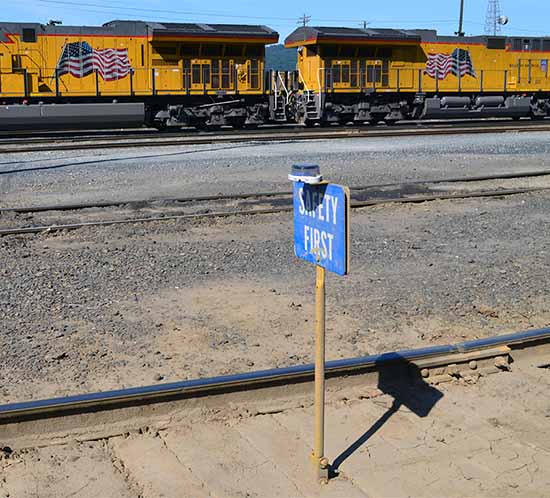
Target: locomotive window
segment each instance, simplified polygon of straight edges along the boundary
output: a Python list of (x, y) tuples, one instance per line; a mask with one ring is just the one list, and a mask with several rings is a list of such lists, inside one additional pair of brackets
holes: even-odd
[(382, 67), (378, 65), (369, 65), (371, 64), (367, 65), (367, 83), (380, 83), (382, 80)]
[(360, 60), (359, 68), (360, 76), (360, 84), (361, 88), (367, 87), (366, 86), (366, 75), (365, 60)]
[(201, 66), (198, 64), (193, 64), (192, 67), (192, 84), (200, 84), (201, 82)]
[(530, 49), (530, 40), (528, 39), (524, 39), (523, 42), (522, 46), (522, 50), (527, 51), (531, 50)]
[(230, 65), (228, 60), (222, 60), (221, 68), (221, 72), (222, 78), (221, 77), (222, 88), (230, 88)]
[(36, 36), (36, 30), (34, 29), (27, 28), (23, 28), (22, 33), (22, 41), (28, 43), (33, 43), (37, 41)]
[(257, 59), (254, 59), (250, 61), (250, 80), (251, 88), (255, 89), (259, 87), (259, 64)]
[(211, 84), (212, 88), (219, 88), (220, 86), (220, 61), (219, 59), (215, 59), (213, 60), (212, 61), (212, 67), (211, 78), (212, 76)]
[(357, 73), (358, 67), (358, 61), (352, 61), (351, 69), (350, 86), (353, 87), (357, 87), (358, 85), (358, 71)]
[(308, 57), (317, 56), (318, 54), (318, 46), (310, 46), (308, 47), (307, 48), (307, 55)]
[(513, 50), (516, 51), (521, 51), (522, 49), (522, 43), (521, 39), (513, 39)]
[(350, 68), (348, 64), (344, 64), (341, 66), (342, 72), (342, 83), (349, 83), (350, 79)]
[(203, 83), (205, 84), (209, 84), (210, 82), (210, 65), (204, 64), (202, 65), (202, 69)]
[(541, 47), (541, 40), (537, 39), (533, 39), (532, 41), (531, 50), (534, 51), (540, 51)]
[(332, 79), (333, 83), (339, 83), (341, 82), (340, 71), (340, 67), (339, 65), (335, 65), (333, 66), (332, 67)]
[(183, 85), (185, 89), (189, 89), (190, 88), (191, 80), (190, 61), (190, 59), (183, 60)]
[(487, 41), (487, 45), (486, 45), (488, 49), (505, 49), (506, 47), (506, 40), (503, 36), (499, 38), (488, 38)]
[(381, 82), (382, 86), (388, 86), (389, 82), (389, 62), (388, 60), (384, 60), (383, 62), (382, 60), (382, 72), (381, 77), (382, 75), (382, 80)]
[(550, 40), (548, 39), (544, 39), (542, 44), (543, 50), (544, 51), (550, 51)]
[(391, 58), (392, 56), (392, 49), (390, 48), (379, 48), (377, 52), (378, 57), (381, 58)]

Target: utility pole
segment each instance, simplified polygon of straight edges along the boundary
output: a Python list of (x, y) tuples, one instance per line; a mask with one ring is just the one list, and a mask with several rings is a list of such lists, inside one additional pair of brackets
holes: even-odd
[(368, 21), (361, 21), (363, 22), (359, 25), (361, 25), (363, 30), (366, 30), (369, 23)]
[(297, 24), (300, 24), (305, 27), (310, 21), (311, 20), (311, 16), (309, 16), (304, 13), (303, 16), (302, 16), (298, 19)]
[(487, 10), (485, 24), (485, 34), (495, 36), (501, 32), (501, 16), (500, 5), (499, 0), (488, 0)]
[(458, 31), (454, 33), (459, 37), (463, 37), (466, 35), (465, 34), (463, 30), (464, 10), (464, 0), (460, 0), (460, 7), (459, 22)]

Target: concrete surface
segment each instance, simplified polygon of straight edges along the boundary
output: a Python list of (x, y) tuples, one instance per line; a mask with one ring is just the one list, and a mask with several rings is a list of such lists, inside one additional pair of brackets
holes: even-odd
[(158, 432), (145, 428), (122, 437), (14, 451), (10, 454), (0, 452), (0, 497), (122, 497), (131, 496), (147, 498), (218, 497), (432, 497), (545, 497), (550, 489), (550, 436), (547, 429), (550, 406), (546, 394), (550, 385), (550, 369), (539, 367), (546, 362), (528, 360), (514, 365), (512, 372), (491, 375), (469, 384), (446, 384), (387, 394), (372, 395), (357, 387), (328, 399), (326, 453), (335, 468), (336, 477), (323, 487), (314, 481), (308, 461), (312, 438), (312, 408), (308, 405), (271, 414), (243, 416), (176, 426)]

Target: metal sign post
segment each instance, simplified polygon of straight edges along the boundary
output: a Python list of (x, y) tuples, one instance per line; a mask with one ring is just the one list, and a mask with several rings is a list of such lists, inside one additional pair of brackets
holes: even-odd
[(294, 183), (294, 248), (296, 256), (316, 265), (316, 337), (315, 360), (315, 403), (314, 446), (312, 458), (317, 478), (322, 482), (328, 482), (329, 462), (324, 455), (325, 395), (325, 270), (341, 275), (347, 275), (349, 267), (349, 188), (323, 182), (317, 165), (295, 165), (289, 177)]
[(325, 483), (328, 482), (328, 460), (324, 455), (325, 395), (325, 270), (322, 266), (318, 265), (316, 267), (316, 341), (315, 364), (315, 399), (314, 403), (315, 409), (314, 433), (315, 435), (314, 448), (312, 456), (314, 465), (318, 479)]

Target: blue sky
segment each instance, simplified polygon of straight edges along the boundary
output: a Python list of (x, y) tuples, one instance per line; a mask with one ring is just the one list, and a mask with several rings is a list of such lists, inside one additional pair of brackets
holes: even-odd
[[(435, 28), (443, 34), (452, 34), (457, 28), (459, 0), (349, 0), (310, 2), (299, 2), (291, 0), (260, 1), (256, 0), (213, 0), (209, 2), (198, 0), (134, 0), (130, 2), (122, 0), (4, 0), (0, 21), (18, 21), (47, 22), (49, 18), (62, 20), (64, 24), (83, 25), (97, 25), (113, 19), (137, 19), (182, 22), (199, 22), (249, 24), (267, 24), (281, 33), (281, 40), (296, 27), (296, 20), (304, 14), (311, 16), (311, 25), (360, 26), (364, 20), (372, 27)], [(510, 24), (503, 29), (503, 33), (510, 35), (549, 35), (550, 2), (546, 0), (500, 0), (502, 13), (510, 17)], [(465, 0), (465, 30), (468, 35), (483, 34), (487, 0)]]

